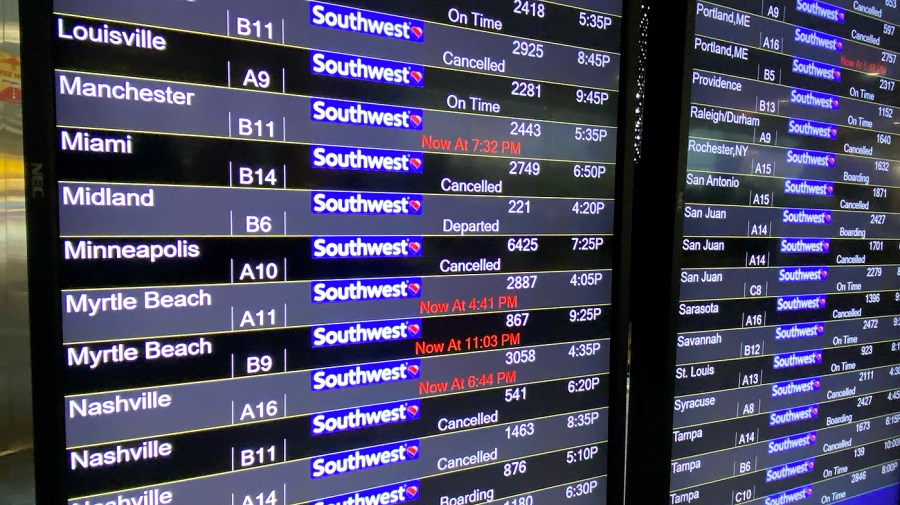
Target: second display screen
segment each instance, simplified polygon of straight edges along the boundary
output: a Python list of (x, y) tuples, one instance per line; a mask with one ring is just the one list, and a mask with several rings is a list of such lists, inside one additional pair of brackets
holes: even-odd
[(896, 145), (900, 99), (895, 87), (900, 73), (896, 60), (900, 44), (895, 33), (900, 16), (894, 2), (745, 1), (693, 2), (696, 21), (688, 80), (691, 91), (681, 250), (670, 496), (671, 503), (712, 504), (864, 503), (870, 505), (897, 504), (900, 449), (900, 340), (896, 339), (900, 316), (900, 239), (900, 151)]

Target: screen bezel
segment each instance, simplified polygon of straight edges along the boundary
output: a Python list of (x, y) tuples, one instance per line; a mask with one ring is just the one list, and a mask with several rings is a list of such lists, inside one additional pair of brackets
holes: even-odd
[(26, 228), (28, 256), (28, 277), (32, 375), (35, 475), (36, 504), (65, 504), (65, 441), (63, 392), (61, 307), (58, 276), (60, 252), (59, 242), (58, 195), (55, 166), (55, 97), (52, 59), (53, 32), (52, 0), (29, 0), (20, 2), (20, 12), (23, 100), (23, 135), (25, 166)]
[[(634, 285), (648, 288), (633, 290), (631, 303), (632, 337), (632, 364), (626, 492), (628, 501), (636, 503), (669, 503), (674, 390), (678, 316), (677, 309), (682, 253), (679, 240), (683, 232), (684, 189), (687, 166), (687, 143), (691, 89), (689, 76), (693, 65), (692, 41), (695, 25), (694, 0), (644, 0), (648, 15), (645, 100), (644, 104), (642, 155), (635, 168), (635, 177), (645, 185), (635, 189), (633, 250), (635, 257), (651, 257), (651, 261), (635, 261)], [(654, 251), (671, 254), (668, 258), (658, 257)], [(681, 87), (671, 91), (672, 82)], [(656, 25), (665, 23), (660, 30)]]

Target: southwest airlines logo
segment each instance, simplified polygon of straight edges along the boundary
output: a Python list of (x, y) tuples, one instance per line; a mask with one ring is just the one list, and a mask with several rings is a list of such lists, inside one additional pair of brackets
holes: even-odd
[(311, 58), (311, 74), (366, 81), (416, 87), (424, 87), (424, 74), (425, 70), (423, 66), (378, 59), (320, 51), (313, 51)]
[(845, 13), (844, 9), (819, 1), (801, 0), (797, 0), (796, 7), (796, 11), (840, 23), (844, 23), (845, 19)]
[(786, 312), (825, 309), (827, 302), (825, 295), (811, 295), (807, 296), (777, 297), (776, 306), (777, 312)]
[(314, 237), (312, 244), (312, 258), (317, 259), (346, 259), (369, 258), (395, 258), (422, 257), (423, 241), (421, 236), (409, 237)]
[(807, 224), (824, 225), (831, 224), (832, 218), (832, 212), (827, 210), (814, 211), (803, 209), (785, 209), (783, 212), (782, 222), (789, 224)]
[(838, 129), (837, 125), (806, 120), (789, 118), (788, 125), (788, 133), (799, 135), (833, 140), (837, 138)]
[(773, 454), (812, 446), (816, 443), (816, 431), (806, 433), (773, 440), (768, 443), (768, 454)]
[(835, 167), (836, 163), (836, 155), (832, 153), (804, 150), (795, 150), (791, 149), (786, 152), (786, 161), (790, 164), (816, 166), (831, 168)]
[(797, 104), (817, 108), (829, 110), (838, 110), (840, 107), (840, 98), (834, 95), (795, 88), (792, 88), (790, 92), (790, 103)]
[(820, 267), (818, 268), (781, 268), (778, 272), (778, 282), (786, 282), (790, 283), (797, 282), (815, 282), (827, 280), (828, 276), (828, 267)]
[(771, 398), (777, 398), (818, 391), (820, 388), (821, 383), (820, 378), (813, 378), (811, 379), (801, 380), (778, 383), (772, 385)]
[(422, 319), (406, 319), (404, 320), (368, 322), (362, 323), (337, 324), (312, 327), (312, 347), (316, 348), (386, 342), (417, 339), (421, 338)]
[(311, 289), (312, 302), (316, 304), (323, 303), (336, 303), (419, 298), (422, 290), (422, 278), (389, 278), (387, 279), (348, 280), (323, 281), (313, 283)]
[(805, 486), (803, 487), (794, 489), (766, 497), (764, 501), (764, 505), (786, 505), (798, 502), (809, 498), (813, 495), (813, 490), (812, 486)]
[(333, 170), (347, 170), (377, 172), (423, 173), (424, 159), (423, 153), (391, 150), (371, 149), (315, 145), (311, 149), (311, 163), (314, 168)]
[(408, 360), (372, 364), (335, 367), (317, 370), (312, 375), (311, 391), (323, 391), (373, 385), (417, 379), (420, 377), (420, 359)]
[(364, 449), (333, 454), (313, 459), (310, 466), (310, 475), (312, 479), (327, 477), (416, 460), (419, 456), (419, 440), (414, 440), (405, 442), (388, 444)]
[(359, 408), (334, 411), (315, 415), (312, 419), (311, 434), (315, 436), (353, 430), (363, 429), (376, 426), (404, 422), (418, 419), (421, 410), (420, 401), (398, 402)]
[(317, 501), (312, 505), (394, 505), (411, 501), (417, 500), (419, 496), (419, 481), (415, 480), (400, 484), (396, 484), (348, 494)]
[(425, 25), (423, 21), (391, 15), (311, 1), (310, 6), (310, 21), (312, 25), (322, 27), (420, 43), (424, 42)]
[(840, 82), (841, 78), (841, 71), (839, 67), (834, 66), (815, 61), (798, 58), (793, 58), (792, 63), (792, 72), (794, 73), (831, 81)]
[(776, 326), (775, 329), (775, 341), (792, 340), (802, 338), (810, 338), (823, 336), (825, 329), (824, 323), (819, 322), (815, 323), (810, 323)]
[(340, 100), (313, 98), (311, 102), (311, 119), (316, 122), (323, 122), (352, 125), (412, 130), (423, 130), (424, 114), (422, 109)]
[(769, 483), (804, 474), (814, 471), (814, 459), (808, 459), (806, 460), (790, 463), (766, 470), (766, 482)]
[(772, 412), (769, 415), (769, 423), (770, 427), (778, 426), (797, 422), (815, 419), (818, 415), (818, 405), (811, 405), (809, 406)]
[(828, 253), (830, 249), (830, 239), (813, 239), (791, 238), (785, 238), (780, 241), (780, 252), (790, 254)]
[(794, 41), (815, 47), (825, 49), (836, 52), (842, 52), (843, 43), (840, 38), (823, 33), (798, 27), (794, 31)]
[(782, 369), (816, 365), (821, 364), (823, 356), (821, 350), (812, 350), (814, 351), (787, 353), (773, 356), (773, 369)]
[(806, 180), (800, 180), (786, 179), (784, 183), (784, 193), (792, 195), (813, 196), (825, 196), (830, 197), (834, 195), (834, 184), (830, 182)]
[(423, 202), (422, 195), (401, 194), (362, 193), (326, 191), (320, 191), (312, 193), (311, 210), (314, 214), (330, 214), (401, 215), (422, 215)]

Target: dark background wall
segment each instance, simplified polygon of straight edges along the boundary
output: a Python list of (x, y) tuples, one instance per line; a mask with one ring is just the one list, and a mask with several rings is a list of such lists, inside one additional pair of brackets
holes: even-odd
[[(0, 503), (7, 505), (27, 505), (34, 502), (31, 454), (32, 440), (30, 351), (29, 346), (24, 205), (24, 188), (22, 152), (22, 113), (20, 104), (0, 100)], [(18, 86), (19, 26), (19, 11), (18, 0), (0, 0), (0, 89)]]

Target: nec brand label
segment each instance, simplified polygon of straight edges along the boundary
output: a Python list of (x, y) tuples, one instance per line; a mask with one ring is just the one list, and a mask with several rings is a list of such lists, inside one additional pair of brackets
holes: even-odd
[(814, 166), (833, 168), (836, 164), (836, 155), (832, 153), (804, 150), (799, 150), (789, 149), (786, 154), (786, 161), (790, 164)]
[(374, 12), (327, 4), (313, 1), (310, 5), (310, 21), (312, 25), (334, 29), (419, 43), (424, 42), (425, 28), (425, 23), (419, 20)]
[(421, 407), (418, 400), (403, 402), (397, 402), (365, 407), (328, 412), (314, 415), (311, 424), (311, 434), (315, 436), (360, 429), (415, 420), (419, 418)]
[(315, 98), (311, 100), (311, 120), (319, 122), (410, 130), (422, 130), (424, 123), (424, 114), (423, 109), (339, 100)]
[(801, 338), (809, 338), (823, 336), (825, 331), (824, 323), (819, 322), (815, 323), (810, 323), (776, 326), (775, 329), (775, 341), (790, 340)]
[(808, 196), (823, 196), (830, 197), (834, 195), (834, 183), (822, 181), (802, 180), (786, 179), (784, 183), (784, 194)]
[(790, 102), (796, 104), (817, 108), (829, 110), (839, 110), (840, 106), (840, 98), (834, 95), (795, 88), (792, 88), (790, 92)]
[(421, 215), (423, 210), (423, 195), (409, 194), (359, 193), (328, 191), (317, 191), (312, 194), (311, 203), (311, 210), (314, 214), (397, 215)]
[(773, 369), (781, 369), (817, 365), (822, 363), (823, 354), (821, 350), (811, 350), (813, 351), (786, 353), (773, 356)]
[(768, 446), (768, 454), (773, 454), (808, 447), (815, 445), (816, 439), (816, 431), (806, 433), (782, 438), (769, 441)]
[(840, 38), (823, 33), (798, 27), (794, 29), (794, 41), (815, 47), (825, 49), (836, 52), (842, 52), (843, 44)]
[(772, 385), (771, 396), (773, 398), (777, 398), (812, 392), (819, 391), (821, 383), (820, 378), (815, 378), (777, 383)]
[(400, 173), (422, 173), (424, 166), (424, 153), (403, 151), (346, 147), (313, 145), (311, 149), (311, 163), (313, 167), (318, 169)]
[(311, 289), (312, 302), (316, 304), (323, 303), (337, 303), (420, 298), (422, 289), (422, 278), (390, 278), (388, 279), (347, 280), (324, 281), (313, 283)]
[(399, 484), (395, 484), (368, 490), (337, 496), (314, 502), (313, 505), (393, 505), (416, 500), (419, 498), (419, 480), (414, 480)]
[(791, 283), (796, 282), (816, 282), (828, 280), (828, 267), (809, 268), (799, 267), (797, 268), (781, 268), (778, 272), (778, 281)]
[(317, 326), (312, 328), (311, 332), (313, 348), (386, 342), (417, 339), (421, 338), (422, 319), (405, 319), (403, 320), (367, 322), (361, 323), (339, 324)]
[(420, 375), (420, 359), (407, 360), (361, 365), (344, 366), (321, 369), (313, 372), (311, 388), (312, 391), (324, 391), (374, 385), (418, 379)]
[(780, 252), (788, 254), (817, 254), (828, 253), (830, 250), (830, 239), (814, 239), (792, 238), (785, 238), (780, 241)]
[(793, 118), (789, 118), (788, 125), (788, 133), (832, 140), (837, 138), (838, 132), (838, 127), (834, 124), (818, 122)]
[(423, 66), (385, 60), (321, 51), (314, 51), (311, 56), (310, 67), (313, 74), (342, 78), (417, 87), (424, 86), (425, 70)]
[(398, 258), (421, 257), (423, 249), (423, 239), (419, 236), (409, 236), (405, 237), (314, 237), (312, 244), (312, 258), (317, 259), (347, 259), (370, 258)]
[(773, 427), (797, 422), (815, 419), (818, 415), (818, 405), (811, 405), (809, 406), (771, 412), (769, 415), (769, 425)]
[(814, 459), (809, 459), (790, 463), (766, 470), (766, 482), (769, 483), (804, 474), (814, 471)]
[(310, 470), (310, 478), (315, 479), (355, 472), (383, 466), (407, 462), (419, 459), (419, 440), (413, 440), (405, 442), (388, 444), (364, 449), (333, 454), (316, 458), (311, 461)]
[(845, 19), (845, 13), (844, 9), (834, 6), (824, 2), (805, 0), (796, 0), (796, 11), (840, 23), (844, 23)]
[(826, 308), (827, 300), (825, 295), (809, 295), (805, 296), (778, 297), (776, 300), (776, 308), (778, 312), (804, 311), (809, 310), (818, 310)]

